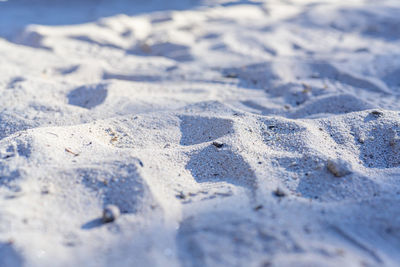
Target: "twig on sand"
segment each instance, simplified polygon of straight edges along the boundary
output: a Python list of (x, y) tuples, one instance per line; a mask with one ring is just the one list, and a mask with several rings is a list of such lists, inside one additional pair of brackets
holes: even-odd
[(75, 156), (75, 157), (80, 155), (78, 154), (80, 153), (76, 153), (72, 151), (68, 148), (65, 148), (65, 151)]
[(54, 133), (50, 132), (47, 132), (47, 133), (55, 136), (58, 137), (58, 135)]

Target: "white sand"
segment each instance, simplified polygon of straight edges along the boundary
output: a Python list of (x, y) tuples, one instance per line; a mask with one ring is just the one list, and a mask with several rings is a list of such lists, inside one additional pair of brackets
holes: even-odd
[[(400, 1), (309, 1), (305, 0), (235, 1), (38, 1), (11, 0), (0, 3), (0, 266), (358, 266), (400, 266)], [(104, 223), (101, 219), (104, 207), (110, 204), (117, 206), (121, 213), (114, 222)]]

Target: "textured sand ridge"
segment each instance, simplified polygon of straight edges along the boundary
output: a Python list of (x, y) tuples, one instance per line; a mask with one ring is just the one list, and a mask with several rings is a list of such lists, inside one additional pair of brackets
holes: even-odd
[[(274, 1), (80, 1), (10, 0), (0, 3), (0, 53), (0, 266), (399, 266), (400, 259), (400, 3), (396, 1), (308, 1), (302, 0)], [(104, 208), (110, 213), (106, 223), (102, 218)]]

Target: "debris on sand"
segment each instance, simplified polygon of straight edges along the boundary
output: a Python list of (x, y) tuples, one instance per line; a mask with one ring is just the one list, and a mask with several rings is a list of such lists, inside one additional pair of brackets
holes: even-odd
[(224, 144), (220, 142), (216, 141), (215, 141), (211, 144), (218, 148), (222, 148)]
[(75, 157), (80, 155), (78, 154), (80, 153), (76, 153), (71, 150), (72, 149), (66, 148), (65, 147), (65, 151), (75, 156)]
[(263, 209), (263, 205), (259, 204), (261, 205), (258, 205), (252, 209), (255, 211), (258, 211), (262, 209)]
[(338, 177), (342, 177), (352, 173), (352, 168), (350, 163), (342, 159), (329, 159), (327, 162), (327, 168), (334, 176)]
[(383, 116), (383, 112), (382, 112), (378, 110), (374, 110), (369, 114), (371, 114), (376, 117), (380, 117)]
[(279, 187), (277, 189), (273, 191), (273, 194), (277, 197), (282, 198), (280, 197), (285, 197), (287, 194), (286, 190), (283, 189)]
[(236, 73), (228, 73), (223, 76), (226, 78), (233, 78), (231, 79), (236, 78), (237, 78), (240, 76)]
[(107, 223), (115, 221), (119, 216), (120, 215), (120, 211), (118, 207), (114, 205), (107, 205), (104, 209), (102, 219), (104, 223)]
[(181, 199), (186, 199), (186, 196), (182, 191), (180, 192), (176, 195), (176, 198)]

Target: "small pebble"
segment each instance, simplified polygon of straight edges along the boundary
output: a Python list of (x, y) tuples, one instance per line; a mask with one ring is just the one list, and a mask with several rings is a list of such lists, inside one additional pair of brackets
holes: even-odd
[(259, 204), (261, 205), (259, 205), (255, 207), (254, 208), (255, 211), (257, 211), (263, 208), (263, 205)]
[(370, 113), (376, 117), (380, 117), (383, 116), (383, 112), (376, 110), (375, 110)]
[(273, 193), (275, 196), (280, 197), (285, 197), (287, 194), (282, 188), (278, 187)]
[(342, 177), (344, 176), (352, 173), (352, 168), (350, 163), (342, 159), (329, 159), (327, 163), (327, 168), (334, 176), (338, 177)]
[(224, 77), (229, 78), (238, 78), (239, 75), (235, 73), (228, 73), (224, 75)]
[(212, 144), (216, 147), (219, 148), (223, 147), (224, 144), (220, 142), (216, 141), (215, 140)]
[(184, 193), (182, 192), (178, 192), (180, 193), (175, 196), (180, 199), (185, 199), (186, 197)]
[(41, 193), (41, 194), (45, 195), (50, 194), (50, 190), (49, 187), (45, 186), (43, 188), (42, 186)]
[(103, 213), (103, 218), (102, 216), (103, 222), (107, 223), (115, 221), (119, 216), (120, 215), (120, 211), (118, 207), (114, 205), (108, 205), (104, 208)]

